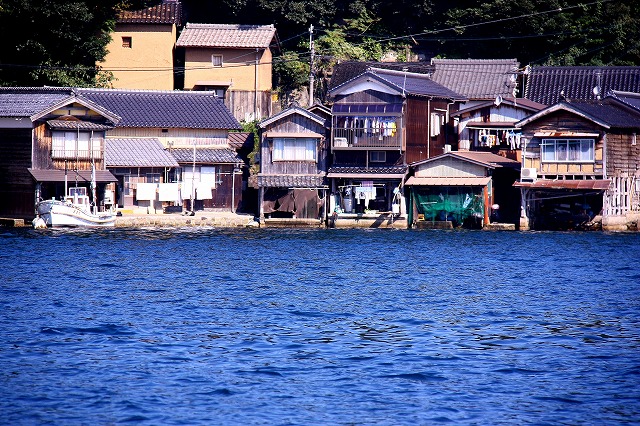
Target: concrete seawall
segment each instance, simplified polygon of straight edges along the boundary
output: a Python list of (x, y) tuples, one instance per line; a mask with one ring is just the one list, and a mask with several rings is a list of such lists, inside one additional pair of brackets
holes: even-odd
[(254, 219), (254, 215), (237, 214), (226, 212), (196, 212), (195, 216), (189, 216), (178, 214), (125, 214), (116, 218), (115, 226), (121, 228), (160, 227), (225, 227), (229, 228), (246, 227), (257, 227), (258, 223)]

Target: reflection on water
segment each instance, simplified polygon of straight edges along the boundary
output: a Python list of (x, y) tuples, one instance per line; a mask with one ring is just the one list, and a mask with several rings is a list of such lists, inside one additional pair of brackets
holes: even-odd
[(477, 424), (619, 424), (640, 422), (640, 290), (640, 272), (632, 254), (640, 252), (638, 235), (595, 233), (499, 233), (466, 231), (260, 230), (221, 230), (202, 228), (183, 230), (9, 230), (0, 232), (0, 274), (2, 278), (0, 306), (0, 424), (105, 424), (127, 422), (155, 424)]

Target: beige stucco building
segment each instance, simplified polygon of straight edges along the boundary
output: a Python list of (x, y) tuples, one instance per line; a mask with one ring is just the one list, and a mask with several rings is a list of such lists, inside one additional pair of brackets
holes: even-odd
[(185, 62), (184, 77), (184, 90), (213, 90), (220, 98), (224, 98), (227, 105), (237, 119), (242, 120), (258, 119), (272, 114), (271, 100), (272, 82), (272, 51), (278, 44), (276, 31), (273, 25), (199, 24), (187, 23), (179, 37), (176, 46), (184, 49)]
[(174, 90), (174, 54), (177, 35), (177, 29), (181, 24), (182, 8), (180, 2), (176, 0), (164, 0), (161, 4), (141, 10), (121, 12), (116, 23), (116, 27), (111, 40), (107, 47), (108, 53), (104, 61), (97, 64), (105, 71), (114, 74), (111, 84), (113, 88), (136, 89)]

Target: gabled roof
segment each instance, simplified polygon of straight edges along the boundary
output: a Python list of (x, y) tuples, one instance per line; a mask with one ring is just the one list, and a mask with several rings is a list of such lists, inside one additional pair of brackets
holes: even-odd
[(37, 120), (58, 109), (71, 104), (77, 103), (93, 111), (97, 112), (112, 123), (118, 123), (121, 118), (116, 113), (77, 94), (77, 89), (65, 87), (0, 87), (0, 117), (19, 117), (28, 118), (33, 121)]
[(176, 0), (164, 0), (161, 4), (139, 10), (129, 11), (122, 11), (118, 14), (117, 23), (138, 23), (161, 24), (174, 24), (180, 27), (182, 18), (182, 6), (180, 2)]
[[(520, 109), (532, 112), (536, 112), (546, 107), (547, 106), (529, 100), (524, 98), (516, 98), (510, 97), (508, 98), (503, 98), (500, 105), (508, 105), (514, 108)], [(459, 116), (465, 113), (478, 110), (487, 107), (495, 106), (495, 100), (489, 100), (479, 103), (467, 108), (462, 109), (456, 112), (451, 114), (451, 116)]]
[(320, 125), (324, 125), (325, 119), (312, 112), (302, 108), (298, 106), (291, 106), (274, 115), (261, 121), (258, 125), (258, 127), (263, 128), (280, 120), (292, 115), (300, 115), (317, 123)]
[(423, 62), (385, 62), (363, 61), (346, 61), (338, 63), (334, 66), (330, 82), (327, 88), (332, 89), (362, 74), (370, 68), (387, 69), (401, 71), (405, 70), (412, 73), (431, 75), (433, 68), (430, 64)]
[(76, 89), (82, 97), (88, 99), (113, 111), (123, 118), (116, 127), (151, 127), (174, 128), (223, 129), (240, 129), (240, 125), (225, 105), (221, 99), (217, 98), (213, 92), (187, 91), (163, 91), (141, 90), (105, 89)]
[(355, 85), (364, 80), (369, 81), (375, 81), (386, 86), (392, 91), (399, 95), (410, 95), (457, 100), (464, 100), (464, 97), (431, 80), (428, 75), (399, 71), (375, 68), (370, 68), (358, 76), (335, 87), (328, 92), (335, 95), (348, 88)]
[(272, 43), (276, 37), (276, 28), (272, 25), (249, 25), (227, 24), (200, 24), (188, 23), (179, 36), (176, 46), (180, 47), (237, 48), (268, 48)]
[(608, 96), (613, 98), (633, 108), (640, 110), (640, 93), (635, 93), (619, 91), (613, 91), (609, 92)]
[[(534, 101), (548, 105), (552, 105), (563, 99), (570, 99), (593, 100), (613, 90), (640, 93), (640, 67), (626, 66), (568, 66), (564, 67), (542, 66), (536, 66), (531, 68), (526, 82), (525, 97)], [(599, 87), (598, 96), (594, 93), (594, 87)]]
[(105, 163), (107, 167), (177, 167), (179, 166), (175, 159), (166, 151), (160, 141), (155, 138), (107, 138), (105, 141)]
[(490, 152), (480, 151), (452, 151), (434, 157), (416, 162), (410, 165), (412, 168), (429, 163), (438, 161), (444, 158), (450, 157), (482, 166), (491, 169), (502, 167), (518, 168), (521, 164), (519, 162)]
[[(195, 151), (195, 162), (198, 164), (233, 164), (242, 163), (243, 161), (233, 149), (229, 148), (197, 148)], [(187, 164), (193, 163), (194, 159), (194, 150), (190, 148), (175, 148), (169, 151), (178, 163)]]
[(515, 124), (517, 127), (521, 127), (548, 115), (558, 111), (566, 111), (575, 114), (600, 126), (606, 129), (615, 128), (629, 129), (640, 128), (640, 111), (634, 110), (621, 104), (615, 100), (610, 98), (606, 98), (601, 100), (564, 101), (546, 108), (526, 118)]
[(435, 67), (431, 78), (436, 82), (470, 99), (494, 99), (499, 95), (503, 97), (513, 96), (513, 89), (515, 85), (511, 78), (518, 69), (520, 63), (515, 59), (439, 59), (433, 58), (430, 63)]

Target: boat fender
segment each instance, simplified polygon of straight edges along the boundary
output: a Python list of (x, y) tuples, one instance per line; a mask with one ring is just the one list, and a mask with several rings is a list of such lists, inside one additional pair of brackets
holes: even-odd
[(39, 216), (37, 216), (32, 222), (34, 229), (43, 229), (47, 227), (47, 226), (44, 220)]

